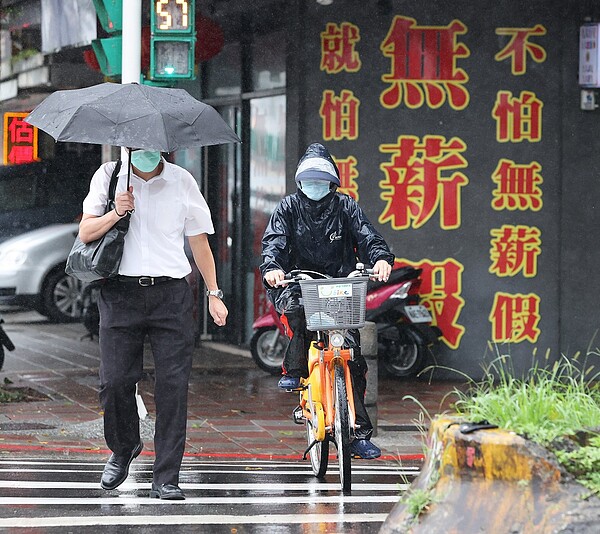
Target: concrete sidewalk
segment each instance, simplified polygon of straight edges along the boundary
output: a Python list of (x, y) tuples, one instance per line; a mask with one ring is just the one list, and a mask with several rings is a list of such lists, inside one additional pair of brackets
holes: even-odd
[[(6, 330), (17, 348), (7, 355), (4, 369), (0, 374), (0, 380), (10, 380), (12, 388), (28, 388), (44, 396), (44, 400), (31, 399), (27, 402), (0, 404), (0, 454), (43, 451), (61, 454), (97, 453), (108, 455), (102, 432), (102, 415), (98, 400), (98, 377), (99, 355), (97, 340), (81, 339), (86, 332), (80, 324), (58, 325), (50, 324), (31, 314), (5, 314)], [(257, 459), (299, 459), (306, 446), (304, 427), (293, 423), (291, 413), (297, 402), (297, 395), (278, 391), (276, 378), (255, 367), (248, 350), (203, 341), (196, 350), (190, 383), (188, 429), (186, 455), (202, 457), (223, 457)], [(377, 436), (373, 440), (383, 451), (383, 461), (418, 460), (422, 453), (422, 436), (415, 423), (422, 408), (412, 400), (403, 400), (403, 396), (412, 396), (432, 415), (448, 409), (453, 396), (445, 396), (460, 384), (445, 382), (429, 384), (423, 380), (404, 381), (380, 377), (379, 384)], [(140, 383), (140, 391), (149, 415), (142, 423), (142, 434), (145, 444), (145, 454), (153, 454), (153, 362), (149, 353), (145, 359), (144, 378)]]

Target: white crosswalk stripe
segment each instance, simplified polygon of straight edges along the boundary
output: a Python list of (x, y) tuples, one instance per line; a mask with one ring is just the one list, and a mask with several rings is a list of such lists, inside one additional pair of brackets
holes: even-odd
[(343, 495), (340, 490), (335, 461), (322, 481), (316, 479), (306, 462), (256, 461), (205, 461), (185, 460), (181, 470), (180, 485), (187, 497), (185, 501), (163, 501), (147, 497), (152, 478), (151, 463), (146, 460), (135, 460), (125, 483), (116, 490), (108, 492), (100, 489), (99, 480), (104, 464), (98, 461), (26, 458), (13, 461), (5, 459), (0, 460), (0, 529), (46, 529), (68, 527), (69, 533), (88, 527), (122, 527), (129, 532), (146, 532), (153, 527), (158, 530), (168, 527), (173, 533), (188, 526), (195, 532), (216, 532), (219, 525), (223, 525), (223, 532), (269, 532), (269, 525), (279, 525), (276, 532), (298, 532), (298, 525), (314, 525), (314, 532), (375, 533), (418, 472), (418, 467), (374, 462), (356, 462), (352, 467), (353, 482), (351, 495)]

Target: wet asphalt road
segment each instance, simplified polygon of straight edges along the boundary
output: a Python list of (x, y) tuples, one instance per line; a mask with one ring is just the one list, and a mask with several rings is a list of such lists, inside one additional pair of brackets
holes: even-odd
[[(190, 425), (181, 481), (188, 500), (171, 502), (149, 499), (152, 458), (152, 427), (147, 423), (146, 451), (133, 463), (129, 479), (117, 490), (108, 492), (101, 489), (98, 482), (106, 459), (97, 404), (97, 373), (99, 362), (97, 342), (80, 338), (85, 332), (80, 324), (52, 325), (33, 312), (14, 311), (3, 314), (18, 350), (9, 354), (2, 375), (18, 379), (50, 395), (51, 402), (20, 403), (20, 407), (0, 405), (0, 531), (14, 532), (130, 532), (375, 533), (418, 471), (421, 461), (400, 459), (422, 450), (416, 431), (398, 431), (415, 417), (414, 403), (402, 404), (397, 382), (380, 381), (382, 396), (378, 442), (388, 460), (353, 461), (353, 494), (341, 495), (334, 447), (324, 482), (314, 478), (309, 463), (300, 459), (305, 440), (303, 429), (291, 423), (289, 415), (296, 400), (275, 388), (276, 380), (257, 369), (245, 350), (233, 351), (230, 355), (212, 354), (212, 348), (196, 362), (191, 387)], [(143, 384), (142, 389), (151, 415), (153, 406), (150, 384)], [(35, 421), (53, 425), (53, 429), (27, 430), (27, 425)], [(408, 393), (424, 392), (424, 384), (418, 383)], [(442, 396), (436, 391), (430, 403)], [(24, 431), (13, 430), (22, 423)], [(240, 379), (244, 387), (235, 389)]]
[(11, 532), (77, 533), (82, 532), (125, 532), (290, 533), (375, 533), (417, 471), (417, 467), (401, 469), (397, 466), (366, 464), (353, 466), (353, 495), (341, 495), (335, 464), (322, 482), (315, 479), (306, 462), (249, 461), (185, 461), (181, 475), (181, 486), (188, 498), (184, 501), (161, 501), (147, 497), (151, 482), (151, 463), (143, 459), (134, 461), (128, 480), (118, 489), (110, 492), (102, 490), (97, 484), (104, 464), (87, 458), (75, 459), (22, 458), (17, 460), (0, 459), (0, 530)]

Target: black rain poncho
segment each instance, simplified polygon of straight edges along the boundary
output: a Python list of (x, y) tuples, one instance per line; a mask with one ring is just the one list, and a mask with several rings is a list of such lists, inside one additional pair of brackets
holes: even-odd
[(298, 191), (282, 200), (272, 215), (263, 237), (263, 262), (260, 267), (262, 277), (266, 272), (276, 269), (288, 272), (294, 269), (314, 270), (335, 277), (344, 277), (355, 269), (357, 261), (373, 265), (379, 260), (384, 260), (393, 265), (394, 257), (383, 238), (370, 222), (356, 201), (344, 194), (332, 192), (319, 201), (311, 201), (302, 192)]

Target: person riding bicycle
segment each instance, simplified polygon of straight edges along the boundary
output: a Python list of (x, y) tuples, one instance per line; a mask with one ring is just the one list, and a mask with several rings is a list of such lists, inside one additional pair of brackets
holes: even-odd
[[(373, 226), (355, 200), (335, 190), (340, 185), (339, 170), (328, 150), (321, 143), (312, 143), (299, 161), (295, 175), (298, 191), (281, 200), (271, 217), (262, 239), (262, 261), (260, 271), (270, 299), (280, 315), (290, 341), (283, 360), (283, 375), (279, 381), (279, 388), (290, 391), (300, 388), (300, 378), (308, 376), (307, 352), (314, 334), (306, 329), (306, 322), (301, 301), (300, 287), (296, 284), (277, 288), (277, 283), (282, 281), (286, 272), (296, 269), (317, 271), (334, 277), (345, 277), (355, 269), (357, 261), (372, 265), (377, 279), (387, 281), (395, 259), (384, 239)], [(347, 345), (354, 349), (354, 358), (349, 363), (353, 384), (357, 428), (352, 446), (352, 455), (365, 459), (372, 459), (381, 456), (381, 450), (370, 441), (374, 429), (364, 406), (367, 366), (360, 350), (359, 330), (348, 330)]]

